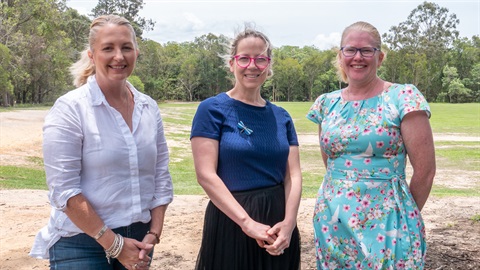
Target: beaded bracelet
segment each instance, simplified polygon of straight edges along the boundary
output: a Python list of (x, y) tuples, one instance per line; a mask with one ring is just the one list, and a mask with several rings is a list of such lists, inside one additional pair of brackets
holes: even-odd
[(157, 242), (156, 243), (157, 245), (160, 241), (160, 239), (159, 234), (156, 233), (152, 231), (147, 231), (147, 234), (151, 234), (155, 236)]
[(108, 228), (105, 224), (98, 233), (94, 236), (92, 237), (96, 240), (97, 240), (101, 237), (102, 237), (105, 232), (106, 232)]
[(120, 234), (116, 234), (114, 240), (114, 241), (111, 246), (111, 247), (106, 250), (105, 251), (108, 262), (110, 264), (111, 261), (109, 260), (112, 258), (117, 258), (120, 254), (123, 248), (124, 243), (124, 239)]

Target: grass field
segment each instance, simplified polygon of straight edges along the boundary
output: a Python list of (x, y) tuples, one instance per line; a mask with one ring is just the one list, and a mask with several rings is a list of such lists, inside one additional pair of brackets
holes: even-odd
[[(169, 131), (166, 135), (168, 140), (176, 143), (170, 145), (171, 155), (170, 169), (174, 183), (175, 194), (205, 194), (196, 182), (189, 142), (189, 134), (191, 121), (199, 103), (160, 103), (159, 106), (162, 112), (165, 126)], [(476, 103), (470, 104), (441, 104), (431, 103), (432, 114), (431, 123), (434, 134), (452, 134), (460, 136), (469, 136), (480, 137), (480, 104)], [(443, 141), (436, 144), (437, 168), (457, 170), (468, 172), (480, 170), (480, 142)], [(314, 197), (320, 184), (325, 170), (321, 162), (318, 145), (301, 145), (300, 148), (303, 177), (303, 197)], [(28, 169), (9, 166), (0, 166), (0, 188), (5, 189), (19, 188), (46, 189), (45, 182), (45, 175), (43, 170)], [(310, 102), (280, 102), (276, 104), (286, 109), (291, 115), (295, 123), (297, 134), (317, 134), (317, 126), (306, 119), (305, 115), (311, 104)], [(480, 186), (470, 189), (447, 188), (440, 185), (435, 185), (431, 193), (435, 195), (480, 196)], [(41, 160), (31, 160), (36, 163), (41, 163)]]

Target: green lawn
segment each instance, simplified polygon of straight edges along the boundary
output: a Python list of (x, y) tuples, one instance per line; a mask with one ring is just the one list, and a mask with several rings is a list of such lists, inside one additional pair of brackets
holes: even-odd
[[(170, 169), (174, 183), (175, 194), (205, 194), (196, 181), (194, 171), (189, 139), (190, 125), (198, 103), (160, 103), (159, 106), (161, 110), (165, 127), (170, 131), (166, 135), (170, 148)], [(451, 133), (460, 136), (480, 136), (480, 104), (430, 104), (432, 112), (431, 123), (434, 133)], [(437, 167), (450, 170), (461, 170), (467, 173), (473, 171), (478, 172), (480, 168), (480, 142), (469, 142), (443, 141), (436, 143)], [(303, 197), (314, 197), (321, 183), (322, 178), (325, 171), (317, 145), (301, 145), (300, 150), (303, 179)], [(8, 166), (0, 166), (0, 189), (17, 189), (21, 188), (46, 189), (45, 182), (45, 175), (43, 170), (28, 169)], [(317, 126), (306, 119), (305, 115), (311, 104), (310, 102), (280, 102), (276, 104), (286, 109), (291, 115), (294, 120), (296, 128), (298, 134), (316, 134)], [(475, 196), (480, 196), (480, 186), (470, 189), (455, 189), (434, 185), (432, 194), (440, 196), (448, 195)]]

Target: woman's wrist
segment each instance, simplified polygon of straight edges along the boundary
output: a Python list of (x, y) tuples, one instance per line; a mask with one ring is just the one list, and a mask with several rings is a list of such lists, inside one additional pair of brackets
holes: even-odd
[(155, 231), (150, 230), (145, 234), (150, 235), (148, 234), (155, 236), (156, 242), (155, 244), (158, 244), (160, 241), (160, 234), (155, 232)]
[(103, 227), (99, 230), (97, 234), (93, 236), (94, 239), (98, 241), (104, 234), (108, 229), (109, 228), (105, 225), (103, 225)]

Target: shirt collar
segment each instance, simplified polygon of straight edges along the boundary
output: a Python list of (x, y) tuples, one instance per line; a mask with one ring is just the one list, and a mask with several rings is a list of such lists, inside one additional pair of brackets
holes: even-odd
[[(91, 75), (87, 80), (87, 86), (91, 95), (92, 103), (93, 106), (98, 106), (102, 104), (108, 104), (105, 97), (98, 84), (95, 75)], [(146, 97), (139, 92), (132, 84), (127, 81), (127, 84), (133, 95), (135, 104), (139, 104), (146, 105), (148, 104)]]

